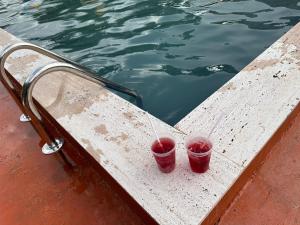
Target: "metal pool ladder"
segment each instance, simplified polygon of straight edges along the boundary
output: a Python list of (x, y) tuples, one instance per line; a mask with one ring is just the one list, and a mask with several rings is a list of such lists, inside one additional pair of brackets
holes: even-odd
[[(52, 72), (59, 71), (69, 72), (77, 76), (98, 84), (104, 87), (135, 97), (137, 105), (142, 108), (142, 98), (135, 91), (122, 86), (99, 76), (92, 72), (88, 69), (74, 62), (38, 46), (28, 43), (19, 43), (8, 46), (4, 49), (0, 55), (0, 70), (3, 80), (12, 91), (16, 98), (21, 100), (24, 108), (22, 110), (30, 114), (30, 118), (27, 114), (23, 114), (20, 118), (21, 121), (28, 121), (32, 119), (32, 123), (47, 143), (42, 148), (42, 152), (45, 154), (51, 154), (59, 151), (62, 147), (64, 142), (63, 138), (57, 138), (52, 136), (48, 131), (41, 115), (33, 102), (32, 92), (35, 85), (40, 78)], [(40, 68), (27, 77), (23, 85), (21, 95), (18, 94), (16, 89), (12, 82), (7, 75), (4, 67), (6, 59), (14, 52), (21, 49), (26, 49), (35, 51), (58, 61), (60, 62), (54, 62)]]

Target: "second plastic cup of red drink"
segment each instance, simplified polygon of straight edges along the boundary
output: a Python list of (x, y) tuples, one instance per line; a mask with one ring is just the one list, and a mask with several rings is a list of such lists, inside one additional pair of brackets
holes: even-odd
[(175, 166), (175, 157), (175, 142), (173, 138), (169, 136), (159, 136), (159, 141), (157, 140), (154, 141), (151, 147), (152, 152), (154, 157), (161, 172), (166, 173), (168, 173), (174, 170)]
[(212, 148), (213, 146), (211, 142), (207, 138), (200, 136), (191, 136), (187, 139), (186, 144), (187, 152), (189, 160), (190, 166), (193, 172), (199, 173), (203, 173), (207, 171), (209, 169), (209, 165), (210, 161)]

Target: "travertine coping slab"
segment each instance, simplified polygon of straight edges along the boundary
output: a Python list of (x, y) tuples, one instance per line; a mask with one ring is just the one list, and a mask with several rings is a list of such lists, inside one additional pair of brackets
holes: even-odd
[[(151, 130), (143, 111), (107, 90), (89, 82), (64, 73), (51, 74), (40, 81), (34, 92), (34, 96), (50, 113), (101, 165), (159, 224), (168, 225), (177, 224), (194, 225), (201, 223), (234, 182), (288, 115), (298, 102), (300, 78), (295, 73), (299, 71), (298, 36), (300, 30), (298, 25), (203, 103), (176, 125), (176, 129), (153, 117), (156, 125), (172, 133), (178, 141), (177, 154), (177, 166), (175, 171), (168, 175), (160, 173), (157, 169), (149, 150), (149, 146), (151, 139)], [(200, 131), (204, 132), (210, 129), (219, 115), (221, 109), (227, 114), (212, 135), (215, 145), (212, 157), (211, 168), (207, 173), (202, 175), (194, 174), (190, 171), (183, 143), (185, 133)], [(7, 70), (22, 84), (27, 76), (36, 68), (52, 61), (52, 60), (30, 51), (18, 51), (12, 55), (6, 66)], [(0, 29), (0, 50), (8, 44), (21, 41), (4, 31)]]

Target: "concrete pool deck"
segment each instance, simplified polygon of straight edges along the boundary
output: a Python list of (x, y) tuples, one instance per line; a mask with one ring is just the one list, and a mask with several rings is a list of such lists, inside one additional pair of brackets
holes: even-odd
[[(247, 176), (255, 170), (255, 166), (263, 160), (268, 151), (261, 151), (277, 130), (295, 108), (299, 101), (300, 91), (299, 62), (300, 64), (299, 45), (300, 24), (299, 24), (278, 41), (181, 121), (173, 128), (155, 118), (155, 122), (165, 130), (171, 131), (178, 140), (177, 157), (177, 169), (169, 175), (159, 173), (148, 149), (151, 136), (151, 129), (148, 124), (143, 111), (108, 91), (89, 83), (62, 73), (43, 79), (35, 90), (34, 97), (69, 134), (94, 157), (94, 158), (145, 211), (159, 224), (186, 224), (195, 225), (200, 223), (211, 224), (219, 218), (236, 194), (247, 180)], [(209, 130), (220, 115), (220, 110), (225, 111), (226, 115), (212, 135), (214, 142), (214, 153), (212, 157), (211, 168), (206, 174), (201, 175), (193, 174), (189, 169), (183, 143), (185, 135), (192, 132)], [(6, 68), (21, 85), (27, 76), (37, 67), (53, 61), (29, 51), (19, 51), (9, 59)], [(4, 31), (0, 31), (0, 46), (4, 47), (8, 44), (21, 41)]]

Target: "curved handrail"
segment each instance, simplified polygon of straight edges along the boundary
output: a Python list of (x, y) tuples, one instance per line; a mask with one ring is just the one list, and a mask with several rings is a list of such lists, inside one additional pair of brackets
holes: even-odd
[(137, 105), (142, 108), (143, 108), (142, 101), (142, 97), (135, 91), (122, 86), (109, 80), (102, 77), (96, 75), (96, 73), (85, 67), (77, 63), (57, 54), (47, 50), (43, 48), (33, 44), (22, 42), (24, 43), (19, 43), (13, 44), (7, 47), (1, 52), (0, 57), (0, 71), (2, 75), (3, 79), (11, 89), (15, 91), (15, 88), (11, 81), (6, 74), (4, 66), (7, 58), (9, 57), (9, 55), (16, 51), (21, 49), (25, 49), (32, 50), (39, 53), (56, 60), (60, 62), (65, 62), (70, 64), (84, 71), (90, 76), (97, 80), (101, 81), (103, 85), (104, 86), (110, 89), (112, 89), (116, 91), (124, 93), (130, 96), (135, 97)]
[(47, 75), (52, 72), (61, 71), (68, 72), (85, 79), (95, 83), (99, 84), (104, 87), (103, 81), (98, 77), (92, 77), (87, 75), (86, 71), (82, 70), (82, 69), (70, 64), (58, 62), (53, 63), (49, 64), (40, 68), (34, 72), (26, 79), (23, 85), (21, 96), (22, 103), (24, 107), (30, 115), (37, 130), (40, 132), (41, 136), (45, 138), (47, 144), (43, 146), (43, 151), (45, 154), (49, 154), (53, 153), (57, 151), (62, 147), (63, 143), (62, 139), (55, 138), (48, 133), (46, 126), (42, 117), (38, 110), (33, 102), (32, 92), (36, 84), (43, 76)]
[(0, 55), (0, 71), (4, 80), (9, 86), (12, 90), (15, 90), (15, 88), (5, 71), (5, 63), (8, 57), (14, 52), (18, 50), (25, 49), (32, 50), (59, 61), (63, 61), (68, 60), (58, 55), (40, 47), (29, 43), (21, 42), (23, 43), (17, 43), (10, 45), (3, 49), (3, 50)]

